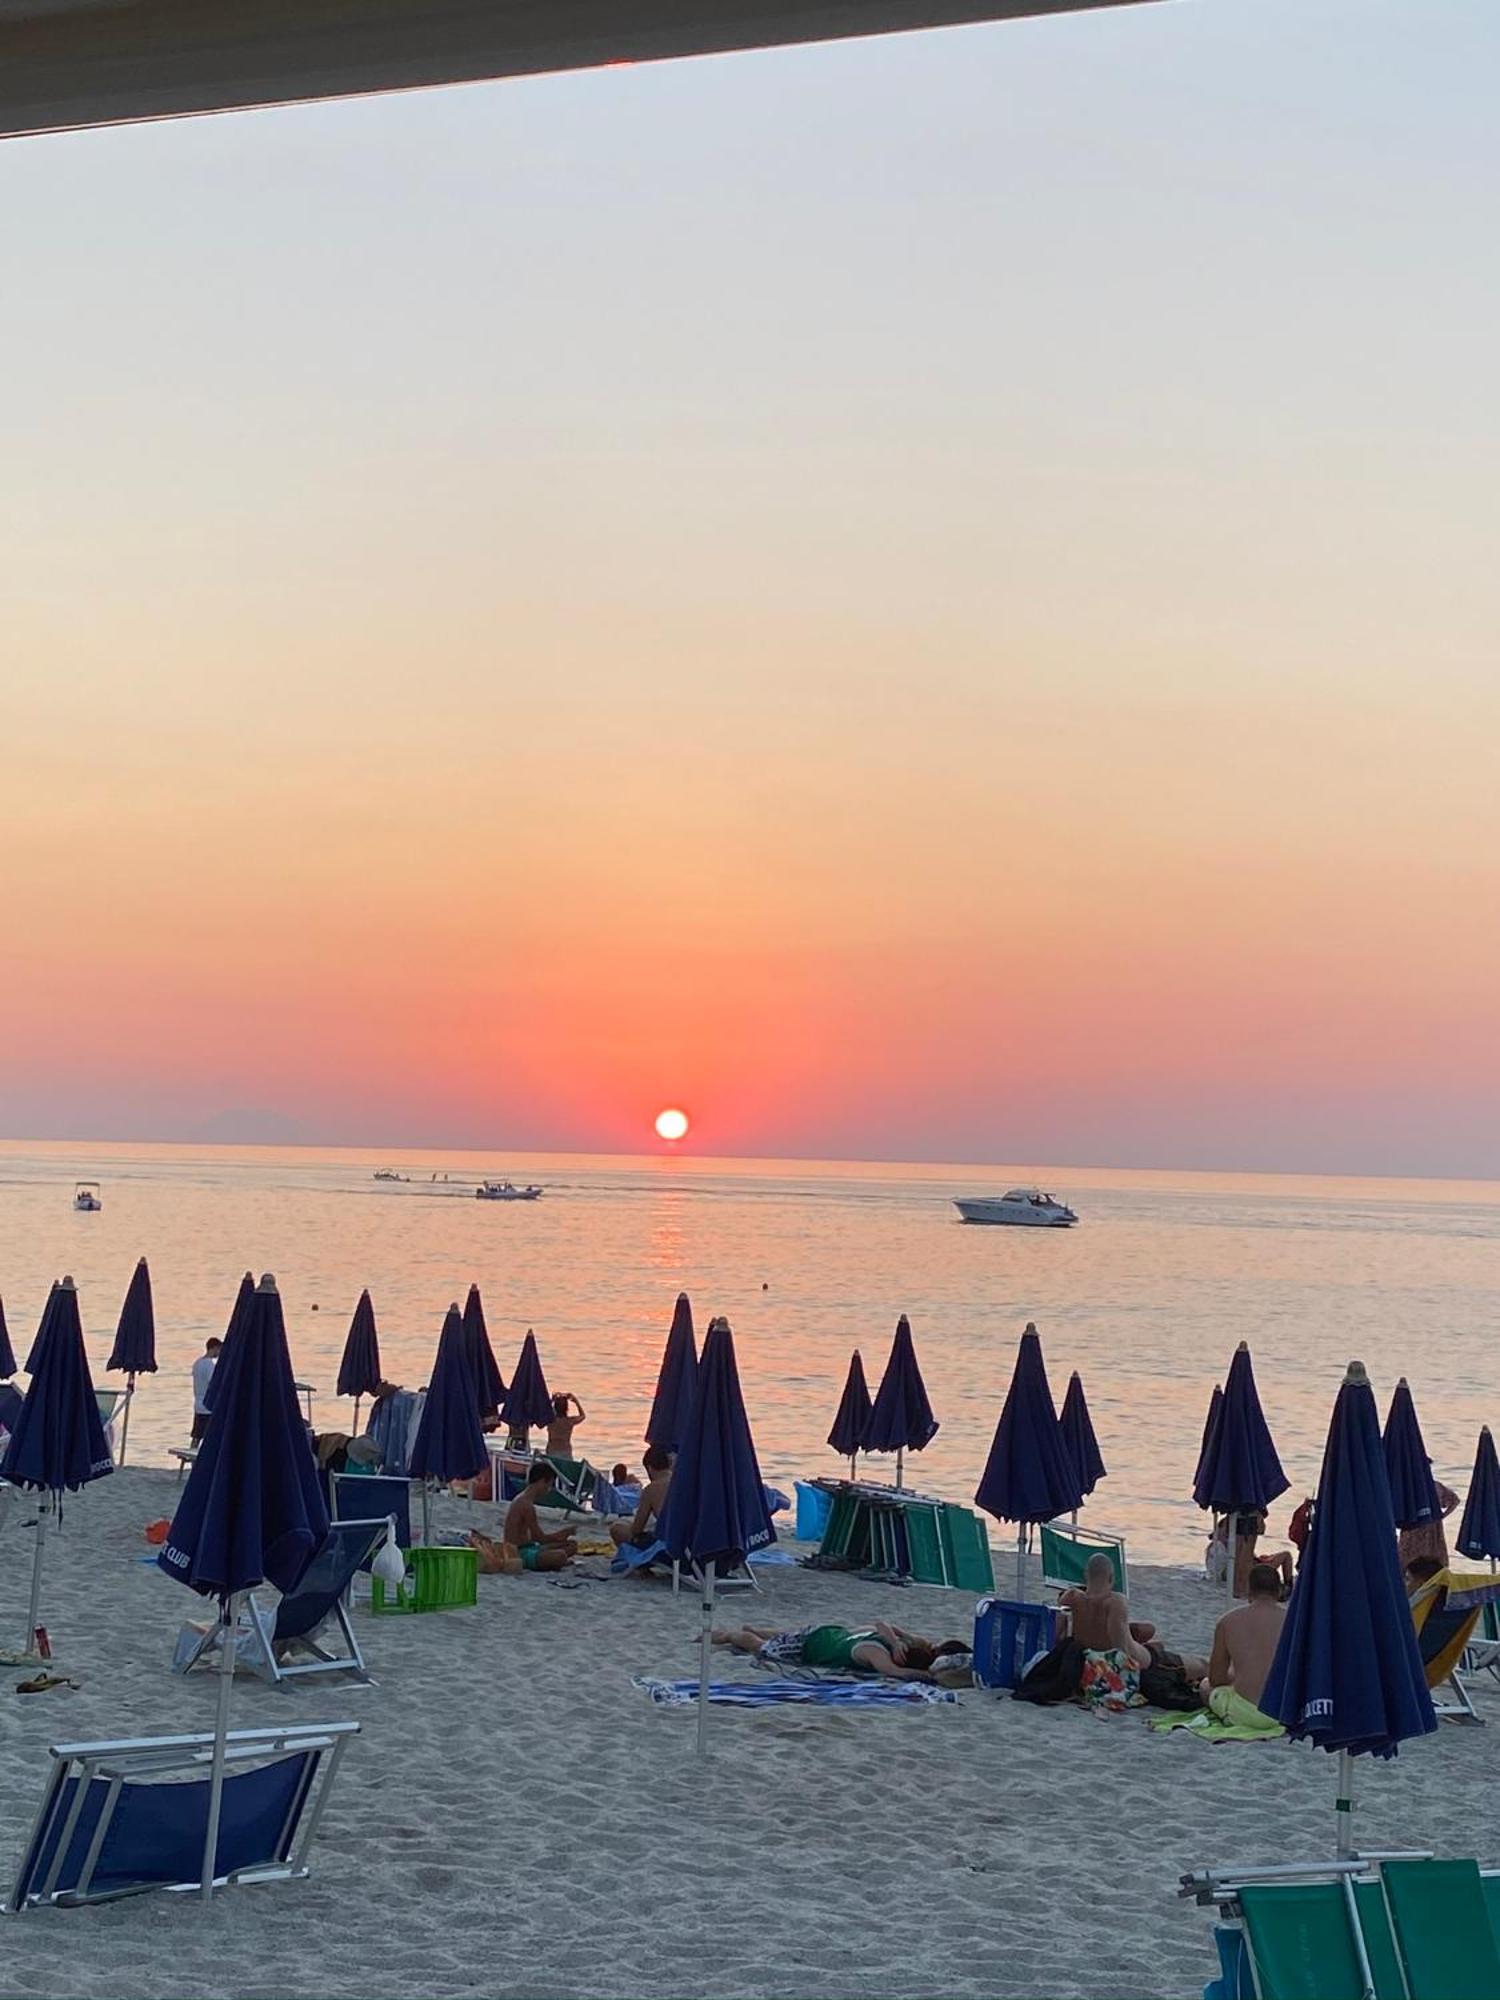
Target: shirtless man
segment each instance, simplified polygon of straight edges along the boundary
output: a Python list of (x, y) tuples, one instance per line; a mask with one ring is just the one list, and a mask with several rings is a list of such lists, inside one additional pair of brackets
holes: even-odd
[(537, 1461), (531, 1468), (526, 1484), (507, 1509), (503, 1531), (504, 1540), (518, 1547), (524, 1569), (531, 1571), (556, 1571), (568, 1566), (577, 1550), (571, 1530), (543, 1531), (537, 1512), (537, 1504), (549, 1498), (556, 1481), (556, 1470), (546, 1461)]
[(552, 1397), (553, 1413), (546, 1431), (546, 1447), (549, 1454), (564, 1458), (571, 1458), (574, 1431), (587, 1417), (580, 1400), (563, 1392)]
[(1154, 1624), (1130, 1622), (1127, 1598), (1114, 1588), (1114, 1569), (1109, 1557), (1098, 1552), (1087, 1559), (1084, 1589), (1071, 1588), (1060, 1593), (1060, 1606), (1069, 1616), (1068, 1636), (1085, 1650), (1100, 1652), (1121, 1651), (1132, 1664), (1142, 1669), (1153, 1664), (1147, 1643), (1155, 1634)]
[(1230, 1688), (1254, 1709), (1258, 1704), (1275, 1656), (1285, 1617), (1285, 1607), (1281, 1600), (1282, 1581), (1278, 1569), (1262, 1562), (1250, 1568), (1247, 1579), (1248, 1602), (1222, 1615), (1216, 1625), (1208, 1673), (1199, 1690), (1206, 1704), (1214, 1688)]
[(672, 1461), (669, 1452), (651, 1446), (646, 1452), (644, 1462), (647, 1480), (641, 1491), (635, 1511), (628, 1521), (614, 1521), (609, 1524), (609, 1533), (618, 1547), (626, 1544), (645, 1548), (656, 1536), (656, 1525), (670, 1485)]

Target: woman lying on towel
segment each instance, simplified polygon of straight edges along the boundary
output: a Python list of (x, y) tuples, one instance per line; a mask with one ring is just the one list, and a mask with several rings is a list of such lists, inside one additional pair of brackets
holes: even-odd
[(937, 1642), (876, 1620), (869, 1628), (852, 1629), (834, 1623), (781, 1631), (760, 1628), (716, 1629), (711, 1636), (715, 1644), (753, 1655), (769, 1664), (799, 1665), (834, 1672), (852, 1673), (863, 1672), (898, 1680), (934, 1681), (943, 1670), (941, 1663), (972, 1651), (968, 1642), (956, 1639)]

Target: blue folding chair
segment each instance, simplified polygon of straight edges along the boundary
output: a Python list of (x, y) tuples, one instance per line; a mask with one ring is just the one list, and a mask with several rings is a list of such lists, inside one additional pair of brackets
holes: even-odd
[[(231, 1640), (222, 1618), (199, 1639), (177, 1670), (186, 1673), (218, 1644), (235, 1643), (237, 1659), (276, 1685), (309, 1675), (340, 1671), (370, 1680), (343, 1600), (356, 1572), (370, 1561), (394, 1528), (391, 1517), (376, 1520), (333, 1520), (324, 1541), (310, 1559), (296, 1585), (277, 1604), (274, 1619), (259, 1605), (254, 1592), (247, 1593), (242, 1623)], [(343, 1651), (330, 1651), (323, 1632), (331, 1620), (343, 1640)], [(293, 1642), (311, 1658), (288, 1659), (285, 1651)]]
[[(12, 1916), (39, 1905), (80, 1906), (157, 1890), (200, 1890), (208, 1816), (214, 1736), (203, 1734), (51, 1746), (54, 1768), (5, 1909)], [(360, 1727), (355, 1721), (276, 1729), (248, 1729), (228, 1732), (215, 1881), (225, 1885), (300, 1879), (308, 1875), (310, 1850), (348, 1740)]]
[[(369, 1520), (385, 1514), (393, 1518), (396, 1545), (405, 1552), (413, 1547), (410, 1516), (411, 1484), (407, 1477), (381, 1474), (332, 1473), (328, 1480), (331, 1516), (336, 1520)], [(373, 1557), (360, 1566), (367, 1570)]]

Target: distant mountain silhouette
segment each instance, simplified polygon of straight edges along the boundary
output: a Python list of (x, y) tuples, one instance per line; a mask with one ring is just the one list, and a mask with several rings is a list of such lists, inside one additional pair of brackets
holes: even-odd
[(240, 1144), (299, 1145), (313, 1143), (313, 1135), (301, 1121), (272, 1108), (237, 1107), (219, 1111), (193, 1129), (189, 1138), (194, 1142)]

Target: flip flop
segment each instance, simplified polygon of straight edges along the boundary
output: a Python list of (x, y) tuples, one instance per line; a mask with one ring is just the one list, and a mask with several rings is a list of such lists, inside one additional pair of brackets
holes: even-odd
[(15, 1691), (19, 1694), (34, 1694), (48, 1691), (57, 1687), (63, 1687), (75, 1691), (79, 1689), (80, 1683), (64, 1675), (42, 1672), (25, 1681), (18, 1683)]

